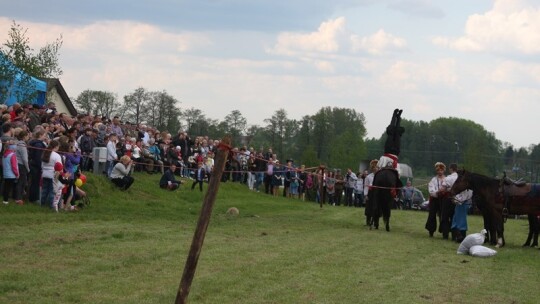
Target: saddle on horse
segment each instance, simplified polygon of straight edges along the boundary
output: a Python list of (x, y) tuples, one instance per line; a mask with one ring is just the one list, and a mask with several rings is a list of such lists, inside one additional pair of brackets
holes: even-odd
[(519, 180), (517, 181), (513, 180), (506, 176), (506, 172), (504, 172), (504, 175), (501, 181), (501, 191), (503, 195), (508, 196), (524, 196), (529, 195), (532, 189), (533, 189), (532, 184)]

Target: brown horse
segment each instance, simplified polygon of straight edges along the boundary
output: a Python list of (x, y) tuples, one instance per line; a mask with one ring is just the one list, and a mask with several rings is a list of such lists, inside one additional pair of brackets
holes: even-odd
[(524, 214), (538, 214), (540, 211), (540, 198), (537, 185), (527, 184), (519, 186), (513, 185), (506, 185), (502, 179), (491, 178), (480, 174), (459, 170), (458, 173), (458, 178), (450, 190), (451, 194), (455, 195), (467, 189), (473, 190), (473, 194), (476, 198), (477, 205), (484, 217), (484, 224), (489, 231), (491, 243), (501, 247), (505, 245), (504, 234), (504, 223), (505, 217), (509, 214), (519, 215)]

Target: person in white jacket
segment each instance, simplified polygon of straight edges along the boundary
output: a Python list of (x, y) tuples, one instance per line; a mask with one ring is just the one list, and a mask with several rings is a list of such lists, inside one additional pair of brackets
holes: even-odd
[[(454, 200), (456, 203), (452, 220), (451, 228), (452, 234), (452, 239), (459, 243), (465, 238), (468, 228), (467, 221), (467, 217), (468, 211), (471, 205), (471, 201), (473, 193), (472, 190), (466, 190), (454, 196)], [(450, 174), (445, 178), (444, 183), (447, 190), (449, 191), (452, 187), (458, 177), (457, 170), (457, 164), (449, 164), (449, 170)]]
[(107, 170), (106, 172), (108, 177), (111, 177), (111, 173), (113, 169), (115, 161), (117, 161), (118, 157), (116, 152), (117, 134), (113, 133), (109, 135), (109, 140), (106, 147), (107, 151), (107, 161), (106, 166), (107, 164)]

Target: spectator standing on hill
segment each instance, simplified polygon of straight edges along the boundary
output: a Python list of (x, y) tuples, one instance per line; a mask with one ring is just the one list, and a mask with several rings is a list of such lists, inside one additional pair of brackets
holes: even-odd
[(116, 161), (118, 160), (118, 157), (116, 148), (116, 144), (118, 140), (118, 139), (115, 133), (113, 133), (109, 135), (109, 140), (106, 147), (107, 147), (106, 172), (107, 176), (110, 177), (112, 171)]
[(291, 159), (287, 159), (286, 161), (286, 165), (284, 169), (285, 170), (283, 179), (284, 177), (283, 187), (284, 185), (283, 192), (283, 197), (290, 197), (289, 192), (292, 179), (293, 169), (294, 171), (293, 164), (293, 160)]
[[(19, 176), (18, 165), (16, 154), (16, 144), (13, 142), (7, 142), (8, 146), (5, 150), (2, 163), (3, 167), (3, 202), (5, 205), (9, 204), (9, 195), (12, 191)], [(23, 204), (22, 200), (16, 202), (20, 205)]]
[(43, 153), (42, 158), (42, 179), (41, 202), (41, 207), (47, 207), (52, 208), (53, 199), (55, 194), (53, 184), (53, 180), (55, 177), (55, 166), (58, 162), (61, 166), (63, 164), (63, 160), (60, 154), (56, 153), (59, 149), (59, 141), (53, 139), (49, 144), (47, 148)]
[[(337, 206), (341, 205), (344, 188), (344, 185), (345, 181), (340, 169), (337, 169), (334, 173), (334, 177), (336, 181), (335, 187), (334, 200)], [(343, 203), (346, 204), (346, 202)]]
[(290, 183), (288, 193), (288, 197), (293, 198), (298, 198), (299, 191), (299, 187), (300, 183), (299, 181), (298, 172), (296, 168), (292, 168), (294, 169), (290, 171)]
[(256, 173), (257, 167), (255, 159), (255, 154), (250, 154), (250, 155), (247, 162), (248, 171), (247, 169), (247, 181), (248, 189), (250, 190), (254, 190), (254, 187), (256, 179)]
[(29, 137), (27, 130), (22, 130), (17, 134), (16, 153), (17, 163), (19, 175), (19, 179), (15, 186), (15, 193), (14, 198), (18, 204), (23, 204), (23, 195), (28, 183), (28, 174), (30, 170), (29, 163), (28, 152), (26, 143)]
[(194, 180), (190, 190), (193, 190), (198, 183), (199, 187), (199, 188), (202, 193), (203, 186), (203, 182), (206, 176), (206, 173), (203, 167), (203, 163), (199, 161), (197, 170), (194, 173)]
[(93, 150), (96, 145), (94, 140), (92, 136), (92, 128), (88, 127), (84, 129), (84, 134), (80, 138), (80, 148), (82, 156), (81, 170), (89, 171), (93, 166), (92, 157)]
[(260, 190), (260, 185), (263, 183), (264, 179), (266, 166), (266, 162), (263, 157), (263, 153), (257, 153), (257, 155), (255, 161), (255, 172), (256, 178), (254, 186), (254, 188), (258, 193)]
[(336, 184), (335, 173), (330, 171), (327, 176), (326, 179), (326, 191), (328, 199), (328, 203), (333, 206), (336, 206), (336, 200), (335, 193), (336, 189), (335, 188)]
[(356, 182), (358, 178), (357, 177), (355, 173), (349, 168), (348, 167), (344, 182), (345, 192), (345, 203), (344, 201), (345, 206), (353, 207), (354, 205), (354, 200), (353, 195)]
[(272, 182), (274, 171), (274, 162), (272, 157), (271, 157), (267, 160), (264, 178), (265, 192), (267, 194), (272, 194), (273, 196), (273, 189)]
[(283, 174), (284, 176), (283, 168), (279, 165), (279, 161), (276, 160), (274, 163), (274, 167), (271, 184), (271, 189), (273, 196), (278, 196), (280, 187), (282, 184)]
[(364, 180), (365, 176), (361, 176), (360, 171), (357, 175), (358, 177), (355, 183), (354, 188), (354, 203), (355, 207), (362, 207), (364, 203)]
[(299, 182), (298, 191), (299, 199), (300, 199), (305, 202), (306, 186), (307, 174), (305, 170), (305, 165), (301, 165), (298, 174), (298, 184)]
[(112, 121), (111, 128), (111, 132), (114, 133), (120, 138), (124, 137), (124, 133), (121, 127), (119, 118), (118, 116), (114, 116)]
[(40, 188), (42, 168), (41, 166), (42, 162), (42, 156), (44, 151), (47, 147), (45, 143), (45, 140), (47, 136), (47, 132), (43, 129), (40, 129), (33, 132), (33, 139), (30, 140), (28, 144), (29, 148), (28, 153), (30, 173), (30, 180), (28, 198), (29, 202), (35, 203), (40, 200)]

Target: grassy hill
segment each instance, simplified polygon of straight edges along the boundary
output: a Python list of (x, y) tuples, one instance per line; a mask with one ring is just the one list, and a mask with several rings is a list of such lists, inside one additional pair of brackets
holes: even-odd
[[(439, 235), (431, 239), (423, 227), (428, 213), (413, 211), (392, 211), (391, 232), (364, 227), (364, 209), (326, 206), (321, 209), (316, 204), (251, 192), (244, 185), (222, 182), (188, 301), (192, 303), (536, 303), (540, 295), (537, 285), (540, 266), (540, 251), (521, 247), (526, 237), (527, 223), (523, 220), (509, 220), (506, 225), (507, 245), (493, 258), (477, 258), (455, 254), (458, 244), (443, 240)], [(126, 192), (117, 191), (104, 177), (88, 174), (88, 183), (82, 187), (91, 195), (91, 206), (77, 212), (55, 213), (33, 205), (0, 205), (0, 303), (173, 303), (176, 294), (202, 202), (204, 193), (189, 190), (190, 181), (175, 193), (158, 188), (158, 175), (136, 174), (134, 186)], [(480, 218), (472, 215), (469, 219), (470, 232), (479, 232), (483, 226)], [(234, 206), (241, 210), (238, 217), (226, 216), (226, 209)]]

